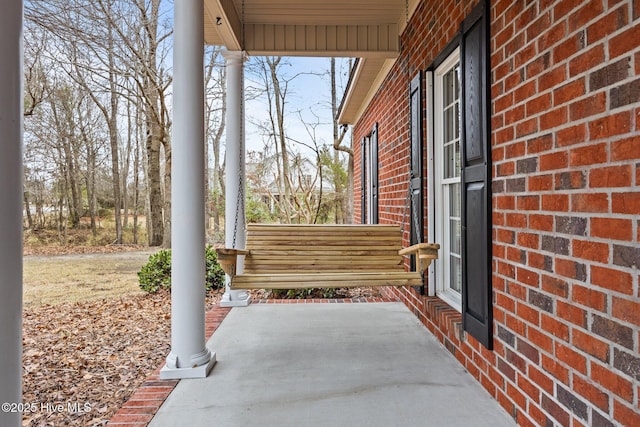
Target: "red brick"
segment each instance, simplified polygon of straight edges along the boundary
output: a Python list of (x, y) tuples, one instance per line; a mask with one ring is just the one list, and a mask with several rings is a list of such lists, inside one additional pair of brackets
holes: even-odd
[(605, 116), (606, 117), (599, 118), (589, 122), (589, 134), (591, 140), (601, 139), (628, 133), (632, 130), (631, 121), (631, 115), (629, 111), (624, 111), (619, 113)]
[(573, 390), (580, 395), (586, 398), (590, 402), (605, 412), (609, 412), (609, 393), (603, 391), (596, 387), (591, 379), (585, 380), (582, 376), (575, 374), (577, 375), (573, 375)]
[(609, 361), (609, 354), (610, 348), (607, 343), (593, 336), (583, 332), (577, 328), (572, 328), (571, 332), (572, 336), (571, 343), (577, 348), (606, 363)]
[(525, 247), (535, 249), (539, 248), (540, 243), (540, 236), (536, 234), (530, 233), (525, 233), (521, 232), (517, 234), (517, 244)]
[(587, 371), (587, 358), (571, 348), (560, 343), (556, 343), (555, 354), (558, 360), (564, 363), (569, 366), (574, 370), (586, 375)]
[(516, 270), (517, 273), (516, 276), (519, 281), (530, 286), (537, 288), (540, 281), (540, 275), (532, 271), (525, 268), (518, 267)]
[(587, 140), (587, 126), (583, 123), (577, 125), (561, 129), (556, 133), (556, 142), (558, 146), (567, 146), (582, 143)]
[(536, 346), (542, 350), (547, 352), (552, 355), (554, 346), (553, 341), (550, 337), (545, 334), (541, 332), (536, 328), (532, 327), (528, 327), (528, 337), (532, 344)]
[(634, 324), (640, 326), (640, 302), (637, 300), (630, 300), (613, 296), (612, 301), (612, 315), (623, 321)]
[(536, 269), (542, 270), (548, 268), (548, 261), (549, 257), (540, 253), (529, 251), (527, 254), (527, 260), (529, 267)]
[(527, 141), (527, 154), (536, 154), (545, 151), (547, 151), (553, 148), (553, 136), (550, 134), (534, 138)]
[(541, 92), (551, 88), (556, 87), (560, 85), (566, 81), (566, 67), (563, 65), (550, 70), (545, 73), (540, 75), (538, 79), (538, 90)]
[(634, 25), (627, 30), (609, 40), (609, 50), (610, 60), (625, 54), (633, 50), (637, 49), (637, 41), (640, 40), (640, 25)]
[(608, 188), (615, 187), (626, 187), (632, 185), (633, 170), (631, 165), (624, 165), (620, 166), (614, 166), (592, 169), (589, 174), (589, 183), (591, 188), (600, 188), (604, 187)]
[(571, 166), (584, 166), (607, 162), (607, 144), (604, 143), (590, 146), (575, 148), (570, 151), (570, 162)]
[(542, 278), (542, 290), (564, 298), (568, 298), (568, 285), (566, 281), (562, 279), (553, 276), (543, 275)]
[(577, 262), (573, 260), (567, 260), (559, 258), (555, 260), (555, 272), (560, 275), (571, 279), (584, 280), (584, 265)]
[(540, 210), (540, 197), (535, 195), (527, 195), (525, 196), (517, 196), (517, 206), (518, 210)]
[(636, 192), (632, 193), (628, 192), (626, 193), (612, 193), (612, 212), (617, 213), (635, 215), (640, 215), (640, 192)]
[(569, 211), (569, 196), (565, 194), (543, 194), (542, 197), (542, 209), (546, 211), (561, 212), (565, 212)]
[(516, 126), (516, 138), (524, 137), (525, 136), (530, 135), (538, 131), (538, 118), (533, 118), (526, 121), (518, 123)]
[(629, 23), (626, 7), (620, 7), (598, 20), (587, 28), (587, 37), (590, 44), (594, 43), (613, 33)]
[(590, 268), (591, 272), (591, 283), (600, 287), (629, 295), (633, 295), (633, 285), (632, 276), (628, 273), (609, 268), (592, 265)]
[(629, 219), (605, 218), (593, 217), (590, 221), (590, 235), (593, 237), (597, 237), (607, 239), (630, 241), (633, 236), (633, 222)]
[(563, 61), (580, 51), (584, 46), (582, 35), (578, 33), (564, 40), (557, 46), (553, 50), (553, 59), (554, 63), (558, 63)]
[(514, 210), (515, 208), (515, 197), (513, 196), (508, 195), (506, 196), (498, 196), (494, 199), (496, 199), (496, 206), (498, 209), (505, 210)]
[(598, 383), (618, 396), (628, 401), (632, 401), (633, 397), (633, 387), (631, 382), (619, 375), (613, 372), (610, 367), (601, 365), (593, 360), (590, 364), (591, 378)]
[(556, 318), (550, 316), (542, 312), (541, 319), (541, 326), (543, 330), (560, 339), (566, 342), (570, 341), (569, 340), (569, 327), (564, 323), (560, 321)]
[[(538, 41), (538, 49), (540, 53), (541, 53), (556, 44), (565, 37), (566, 33), (566, 21), (563, 20), (552, 27), (546, 31), (540, 34)], [(564, 16), (562, 15), (554, 15), (557, 16)]]
[(574, 212), (584, 212), (605, 213), (609, 213), (609, 197), (607, 193), (580, 193), (571, 195), (571, 210)]
[(544, 171), (562, 169), (567, 168), (569, 159), (567, 151), (561, 151), (542, 155), (539, 160), (539, 170)]
[(545, 231), (553, 231), (554, 218), (550, 215), (540, 214), (529, 214), (529, 228), (534, 230)]
[[(611, 143), (611, 161), (629, 160), (640, 159), (640, 136), (634, 136), (632, 137), (612, 142)], [(640, 115), (638, 115), (637, 121), (640, 122)], [(640, 123), (637, 123), (637, 127), (640, 126)], [(640, 128), (636, 129), (640, 131)]]
[(569, 381), (569, 370), (555, 358), (547, 356), (543, 354), (541, 358), (542, 360), (541, 367), (559, 381), (567, 385)]
[(568, 121), (568, 107), (564, 106), (550, 110), (546, 110), (539, 118), (540, 125), (539, 130), (540, 132), (554, 128), (557, 128), (567, 123)]
[(586, 328), (587, 322), (587, 314), (585, 310), (574, 305), (558, 300), (556, 313), (559, 319), (563, 319), (568, 321), (583, 328)]
[[(541, 426), (546, 425), (549, 420), (547, 416), (539, 407), (532, 403), (531, 403), (529, 407), (528, 415), (533, 419), (536, 426)], [(519, 423), (521, 421), (519, 417), (516, 421)]]
[(572, 300), (577, 303), (603, 312), (607, 311), (607, 295), (601, 291), (574, 284), (572, 287)]
[(525, 142), (516, 142), (516, 143), (508, 145), (504, 147), (505, 151), (505, 158), (508, 159), (516, 157), (522, 157), (525, 153)]
[(586, 26), (590, 22), (594, 20), (598, 17), (603, 13), (603, 2), (600, 0), (592, 0), (570, 15), (568, 20), (569, 26), (569, 32), (573, 32)]
[(551, 95), (550, 93), (546, 93), (531, 99), (525, 103), (526, 109), (526, 116), (529, 117), (534, 115), (539, 114), (547, 110), (551, 107), (552, 103)]
[(576, 101), (569, 106), (570, 116), (571, 119), (576, 121), (591, 116), (602, 113), (606, 111), (606, 92), (601, 92), (589, 97)]
[(539, 323), (540, 314), (539, 311), (525, 304), (518, 302), (517, 304), (516, 313), (518, 317), (528, 322), (537, 326)]
[[(575, 76), (594, 68), (605, 62), (605, 55), (604, 44), (599, 44), (585, 52), (570, 60), (569, 67), (569, 72), (571, 77)], [(582, 92), (581, 94), (577, 94), (576, 97), (578, 97), (586, 92)]]
[[(574, 100), (586, 94), (586, 86), (584, 78), (578, 78), (563, 85), (559, 87), (553, 91), (553, 105), (556, 106), (562, 105)], [(598, 64), (602, 63), (600, 61)]]
[(574, 257), (597, 262), (606, 263), (608, 262), (609, 252), (609, 245), (605, 243), (600, 243), (591, 241), (577, 240), (573, 240), (572, 245), (572, 253)]
[(512, 244), (515, 243), (515, 234), (513, 231), (509, 230), (502, 229), (498, 229), (497, 232), (497, 240), (500, 242)]
[(640, 412), (637, 408), (630, 408), (626, 405), (614, 399), (614, 419), (624, 426), (636, 426), (640, 425)]

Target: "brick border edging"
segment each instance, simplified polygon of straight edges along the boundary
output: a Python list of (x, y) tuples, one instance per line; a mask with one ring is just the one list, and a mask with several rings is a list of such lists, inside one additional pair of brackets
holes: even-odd
[[(178, 384), (180, 380), (164, 380), (159, 378), (160, 367), (158, 367), (130, 397), (110, 419), (106, 425), (121, 427), (144, 427), (148, 425), (166, 399)], [(324, 303), (367, 303), (398, 302), (398, 298), (380, 297), (354, 297), (356, 298), (334, 299), (274, 299), (254, 300), (251, 304), (301, 304)], [(205, 336), (210, 338), (228, 314), (231, 309), (217, 306), (207, 312), (205, 318)]]
[[(161, 367), (158, 367), (145, 381), (129, 398), (116, 413), (112, 416), (107, 425), (111, 426), (126, 427), (142, 427), (147, 426), (166, 399), (180, 381), (178, 380), (166, 380), (158, 378)], [(217, 306), (207, 312), (205, 316), (205, 336), (210, 337), (220, 325), (231, 309)]]

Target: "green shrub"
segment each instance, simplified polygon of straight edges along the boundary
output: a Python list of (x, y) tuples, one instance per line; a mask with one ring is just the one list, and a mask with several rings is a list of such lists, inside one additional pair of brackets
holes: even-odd
[[(171, 289), (171, 249), (163, 249), (151, 255), (148, 261), (141, 269), (138, 274), (140, 288), (146, 292), (151, 293), (155, 293), (162, 289)], [(213, 247), (209, 245), (205, 248), (206, 271), (205, 274), (205, 286), (206, 290), (216, 289), (224, 287), (225, 281), (224, 273), (217, 260), (217, 256)]]

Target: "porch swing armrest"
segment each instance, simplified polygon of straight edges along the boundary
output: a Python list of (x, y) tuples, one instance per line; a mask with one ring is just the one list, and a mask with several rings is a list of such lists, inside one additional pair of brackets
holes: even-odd
[(440, 248), (440, 244), (436, 243), (418, 243), (406, 248), (404, 248), (399, 251), (399, 255), (405, 256), (416, 255), (420, 262), (420, 272), (424, 273), (429, 266), (433, 260), (438, 258), (438, 251)]
[(221, 267), (226, 274), (230, 277), (234, 277), (236, 273), (237, 257), (241, 255), (249, 255), (250, 251), (248, 250), (229, 248), (216, 248), (216, 252), (218, 261)]

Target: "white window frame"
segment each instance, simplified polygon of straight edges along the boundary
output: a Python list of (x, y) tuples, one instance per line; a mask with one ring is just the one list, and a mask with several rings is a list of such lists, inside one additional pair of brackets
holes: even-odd
[[(442, 80), (444, 75), (461, 62), (459, 46), (432, 72), (427, 75), (427, 82), (429, 94), (427, 106), (428, 120), (428, 132), (429, 184), (430, 199), (428, 216), (432, 219), (432, 225), (429, 229), (429, 240), (441, 243), (439, 258), (434, 263), (429, 275), (430, 295), (434, 294), (458, 311), (462, 312), (462, 291), (459, 293), (450, 288), (450, 268), (448, 260), (450, 248), (449, 235), (449, 228), (445, 223), (445, 213), (448, 221), (449, 201), (448, 194), (443, 194), (443, 184), (461, 183), (460, 177), (443, 179), (443, 130), (441, 125), (443, 118)], [(461, 110), (464, 99), (460, 93), (459, 105)]]

